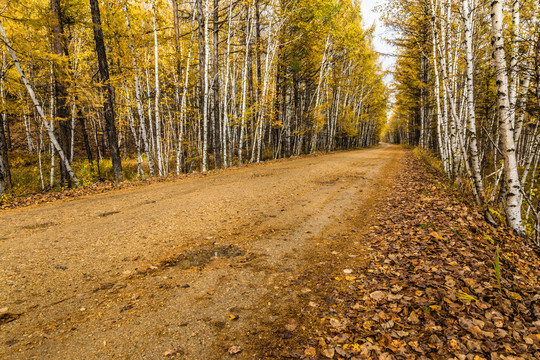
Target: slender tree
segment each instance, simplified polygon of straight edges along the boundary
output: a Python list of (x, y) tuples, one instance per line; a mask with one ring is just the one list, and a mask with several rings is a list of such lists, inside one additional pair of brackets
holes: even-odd
[(115, 116), (114, 107), (114, 91), (112, 83), (110, 82), (109, 69), (105, 47), (101, 21), (100, 9), (98, 0), (90, 0), (90, 4), (94, 34), (95, 47), (98, 63), (100, 78), (105, 94), (103, 105), (107, 136), (109, 148), (115, 179), (117, 182), (123, 180), (122, 168), (120, 154), (117, 137)]
[(513, 229), (520, 235), (524, 235), (525, 233), (522, 221), (521, 208), (523, 198), (522, 189), (517, 167), (516, 153), (509, 95), (508, 92), (509, 87), (504, 46), (503, 27), (503, 21), (504, 21), (502, 4), (502, 0), (494, 0), (491, 5), (492, 31), (493, 56), (496, 80), (497, 80), (497, 111), (504, 164), (505, 194), (504, 205), (506, 212), (509, 225)]

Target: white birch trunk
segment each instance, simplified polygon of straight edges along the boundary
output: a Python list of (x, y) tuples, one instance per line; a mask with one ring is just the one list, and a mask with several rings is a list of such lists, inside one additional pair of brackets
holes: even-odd
[(129, 45), (134, 74), (135, 90), (135, 98), (139, 120), (139, 125), (141, 129), (141, 136), (143, 141), (144, 147), (143, 151), (145, 152), (151, 177), (155, 176), (153, 163), (146, 129), (144, 112), (141, 94), (141, 86), (139, 76), (139, 68), (137, 63), (135, 51), (133, 43), (133, 38), (128, 10), (126, 5), (124, 3), (123, 9), (125, 16), (129, 39)]
[(499, 123), (499, 130), (501, 141), (504, 160), (504, 175), (506, 190), (504, 200), (504, 205), (509, 226), (520, 235), (525, 235), (525, 232), (522, 221), (521, 208), (523, 198), (522, 193), (522, 188), (518, 173), (514, 137), (511, 121), (511, 111), (508, 93), (508, 80), (504, 47), (503, 28), (503, 5), (502, 0), (494, 0), (491, 5), (492, 15), (492, 32), (493, 56), (497, 86), (497, 104)]
[(159, 65), (159, 48), (157, 34), (156, 19), (155, 4), (155, 0), (152, 0), (151, 8), (152, 10), (152, 20), (153, 30), (154, 46), (154, 50), (155, 92), (155, 127), (156, 149), (158, 170), (159, 176), (164, 176), (163, 161), (163, 156), (161, 147), (161, 129), (160, 110), (159, 106), (160, 98)]
[(520, 4), (519, 0), (512, 0), (512, 12), (511, 43), (511, 53), (508, 74), (508, 94), (510, 107), (509, 112), (510, 119), (513, 129), (515, 126), (516, 109), (518, 78), (518, 68), (519, 44), (521, 35), (520, 30), (521, 26), (520, 21)]
[(247, 10), (249, 11), (249, 16), (247, 16), (246, 30), (248, 31), (246, 39), (246, 46), (245, 53), (244, 66), (242, 78), (242, 95), (241, 116), (240, 137), (239, 141), (238, 156), (238, 164), (242, 164), (242, 156), (244, 137), (244, 131), (246, 119), (247, 86), (248, 63), (249, 57), (249, 46), (251, 42), (252, 30), (252, 23), (250, 20), (252, 11)]
[[(326, 39), (325, 46), (321, 63), (320, 73), (319, 76), (319, 80), (316, 91), (316, 99), (314, 107), (315, 111), (317, 111), (320, 104), (320, 93), (321, 85), (323, 81), (326, 64), (326, 59), (327, 53), (330, 43), (330, 35), (328, 35)], [(317, 141), (318, 133), (318, 124), (314, 123), (313, 126), (313, 134), (311, 146), (310, 153), (314, 153), (316, 150)]]
[(209, 31), (210, 1), (211, 0), (205, 0), (204, 21), (205, 62), (204, 67), (204, 78), (203, 101), (203, 130), (202, 163), (202, 171), (205, 172), (208, 170), (208, 163), (207, 165), (208, 157), (208, 121), (209, 79), (208, 81), (209, 73), (209, 56), (210, 54)]
[(220, 83), (224, 83), (222, 92), (223, 96), (223, 139), (222, 144), (223, 162), (224, 168), (228, 168), (228, 132), (229, 128), (228, 103), (228, 92), (231, 62), (230, 59), (231, 35), (232, 17), (232, 5), (231, 0), (228, 0), (227, 4), (229, 9), (228, 14), (227, 46), (226, 55), (226, 69), (224, 79), (225, 80)]
[(471, 155), (471, 164), (473, 181), (477, 196), (476, 199), (478, 205), (482, 205), (485, 197), (483, 182), (480, 167), (477, 139), (476, 126), (476, 121), (474, 97), (474, 76), (472, 28), (473, 22), (473, 14), (470, 10), (469, 4), (469, 0), (463, 0), (462, 3), (463, 7), (465, 32), (466, 48), (467, 85), (466, 83), (467, 93), (467, 101), (469, 132)]
[(192, 53), (192, 48), (194, 41), (194, 27), (196, 15), (196, 7), (194, 6), (193, 10), (191, 26), (191, 34), (187, 60), (186, 64), (185, 77), (184, 82), (182, 88), (181, 111), (180, 118), (180, 129), (178, 141), (177, 162), (177, 166), (176, 171), (178, 176), (181, 172), (182, 152), (183, 142), (185, 122), (186, 116), (186, 105), (187, 101), (188, 89), (190, 70), (191, 59)]

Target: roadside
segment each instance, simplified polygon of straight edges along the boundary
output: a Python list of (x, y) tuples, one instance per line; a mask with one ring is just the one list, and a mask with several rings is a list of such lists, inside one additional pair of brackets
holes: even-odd
[[(418, 160), (409, 155), (400, 176), (392, 183), (391, 190), (381, 195), (373, 204), (372, 224), (367, 232), (354, 232), (354, 226), (316, 254), (320, 261), (300, 276), (298, 287), (310, 288), (303, 298), (289, 310), (290, 317), (284, 317), (280, 324), (279, 341), (273, 343), (268, 337), (268, 345), (262, 352), (265, 358), (404, 359), (540, 359), (540, 273), (537, 255), (504, 227), (496, 229), (485, 223), (480, 213), (461, 202), (440, 177)], [(364, 224), (364, 214), (356, 213), (353, 223)], [(496, 256), (498, 243), (500, 250)]]

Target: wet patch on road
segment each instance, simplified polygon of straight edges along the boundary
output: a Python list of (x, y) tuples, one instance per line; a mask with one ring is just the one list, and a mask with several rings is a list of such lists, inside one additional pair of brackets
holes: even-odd
[(42, 223), (27, 225), (22, 227), (22, 229), (27, 230), (31, 230), (46, 229), (53, 226), (57, 225), (56, 223), (50, 222), (44, 222), (46, 223)]
[(234, 258), (242, 256), (246, 254), (246, 251), (241, 249), (234, 245), (221, 245), (223, 246), (206, 247), (198, 248), (180, 255), (173, 259), (167, 260), (162, 263), (162, 267), (177, 267), (181, 269), (189, 269), (197, 267), (203, 268), (214, 259), (223, 258)]

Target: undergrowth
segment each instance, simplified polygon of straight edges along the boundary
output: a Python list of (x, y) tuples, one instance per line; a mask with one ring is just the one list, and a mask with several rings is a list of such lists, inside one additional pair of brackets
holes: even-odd
[[(55, 163), (54, 181), (51, 187), (51, 159), (49, 154), (43, 154), (41, 160), (41, 173), (40, 170), (38, 155), (19, 152), (11, 152), (9, 156), (13, 190), (11, 194), (6, 196), (5, 201), (11, 198), (48, 191), (56, 191), (63, 190), (60, 181), (60, 160), (56, 156)], [(79, 179), (82, 186), (88, 186), (98, 182), (109, 181), (114, 181), (114, 175), (112, 167), (112, 163), (110, 159), (104, 159), (99, 161), (95, 161), (91, 164), (88, 160), (77, 159), (72, 162), (72, 168)], [(122, 160), (123, 175), (125, 180), (134, 180), (139, 178), (137, 159), (130, 158), (126, 158)], [(143, 163), (143, 169), (148, 175), (148, 167)]]

